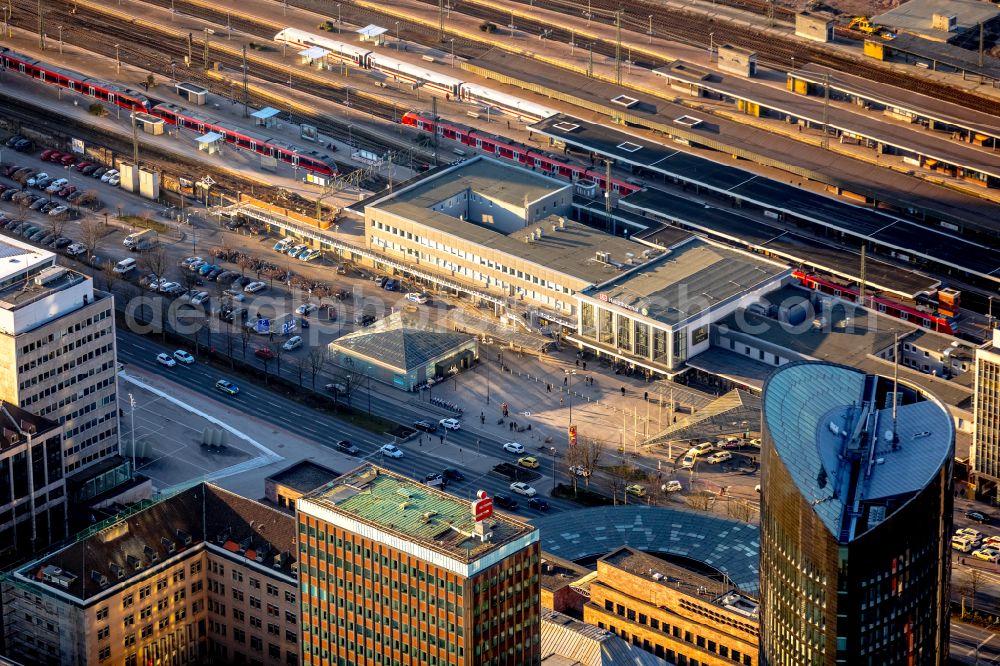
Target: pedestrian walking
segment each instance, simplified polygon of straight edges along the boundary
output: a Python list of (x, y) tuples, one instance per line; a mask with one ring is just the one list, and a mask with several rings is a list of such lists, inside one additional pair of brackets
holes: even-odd
[(647, 401), (649, 400), (649, 395), (648, 391), (645, 391), (644, 394), (644, 400)]
[(560, 405), (563, 406), (565, 405), (565, 401), (564, 398), (561, 397), (560, 400)]
[(580, 367), (580, 361), (578, 357), (576, 360), (576, 367)]
[(439, 440), (442, 445), (444, 441), (444, 435), (442, 434), (440, 435), (439, 436)]
[(564, 377), (564, 386), (567, 386), (568, 384), (568, 377)]
[(585, 372), (587, 365), (585, 361), (584, 361), (582, 364), (582, 368)]
[(623, 385), (620, 390), (623, 397), (626, 395), (626, 389)]

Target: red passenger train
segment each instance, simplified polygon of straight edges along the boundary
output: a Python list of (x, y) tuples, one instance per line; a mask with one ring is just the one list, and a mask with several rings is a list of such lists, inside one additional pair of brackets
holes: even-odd
[[(607, 190), (605, 175), (602, 171), (562, 162), (549, 155), (515, 143), (453, 123), (432, 119), (409, 111), (400, 119), (403, 124), (428, 132), (437, 131), (441, 137), (459, 142), (474, 149), (480, 149), (499, 158), (515, 162), (525, 167), (537, 170), (545, 174), (573, 181), (584, 180), (591, 180), (597, 183), (602, 190)], [(635, 185), (612, 177), (611, 182), (612, 191), (624, 196), (640, 190), (641, 186)]]
[[(903, 320), (920, 327), (937, 332), (952, 335), (958, 334), (952, 319), (932, 312), (923, 311), (915, 307), (896, 302), (883, 297), (866, 293), (864, 305), (882, 314)], [(856, 303), (859, 297), (859, 290), (855, 287), (849, 287), (801, 270), (795, 270), (791, 275), (807, 288), (818, 291)]]
[(313, 150), (306, 150), (272, 137), (238, 127), (230, 123), (202, 116), (177, 105), (160, 103), (151, 100), (138, 91), (113, 83), (91, 77), (65, 68), (57, 67), (0, 46), (0, 62), (7, 71), (19, 73), (37, 80), (133, 111), (141, 112), (156, 116), (171, 124), (177, 124), (181, 118), (180, 125), (203, 133), (216, 132), (224, 136), (227, 143), (308, 170), (330, 176), (337, 176), (338, 170), (335, 161), (329, 156)]

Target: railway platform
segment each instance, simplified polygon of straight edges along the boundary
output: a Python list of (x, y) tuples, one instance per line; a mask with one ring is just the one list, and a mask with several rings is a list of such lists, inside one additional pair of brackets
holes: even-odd
[[(142, 156), (142, 145), (154, 145), (168, 152), (183, 154), (186, 158), (204, 164), (207, 170), (221, 169), (262, 185), (280, 187), (308, 199), (314, 199), (321, 195), (322, 187), (304, 182), (305, 172), (278, 161), (273, 170), (263, 168), (260, 156), (253, 152), (226, 145), (221, 152), (211, 156), (198, 150), (195, 142), (198, 132), (171, 127), (169, 132), (156, 136), (139, 132), (140, 160)], [(53, 88), (37, 81), (7, 73), (4, 77), (4, 90), (14, 92), (22, 99), (34, 101), (39, 108), (52, 108), (61, 114), (79, 118), (81, 123), (93, 125), (114, 133), (131, 137), (132, 131), (127, 110), (109, 106), (107, 115), (99, 118), (87, 112), (91, 99), (72, 92)], [(115, 62), (73, 47), (65, 46), (62, 54), (49, 50), (39, 54), (33, 37), (14, 32), (14, 37), (6, 43), (16, 51), (42, 59), (52, 64), (87, 73), (95, 77), (119, 82), (132, 88), (141, 90), (151, 72), (123, 64), (119, 70)], [(153, 73), (156, 84), (145, 93), (150, 99), (184, 105), (204, 116), (210, 116), (228, 125), (259, 131), (250, 119), (243, 117), (243, 104), (237, 104), (211, 93), (206, 106), (191, 106), (174, 92), (172, 80)], [(305, 147), (311, 145), (302, 139), (300, 125), (288, 121), (285, 113), (277, 125), (264, 130), (271, 136), (286, 143)], [(340, 161), (350, 154), (350, 147), (339, 139), (320, 135), (318, 144), (334, 143), (339, 148), (333, 155)], [(330, 196), (324, 200), (327, 204), (344, 206), (357, 196), (356, 192)], [(291, 101), (298, 98), (316, 107), (316, 100), (303, 91), (290, 91), (285, 93)], [(402, 179), (413, 173), (405, 166), (396, 166), (396, 178)], [(385, 130), (399, 132), (399, 126), (385, 122)], [(185, 174), (186, 178), (196, 179), (205, 174)], [(132, 159), (130, 155), (122, 155), (120, 159)]]
[[(761, 176), (745, 170), (685, 153), (671, 146), (646, 139), (636, 135), (576, 118), (558, 116), (535, 124), (532, 129), (567, 147), (613, 160), (620, 165), (629, 165), (638, 172), (673, 182), (684, 183), (698, 192), (704, 190), (735, 206), (746, 205), (769, 210), (774, 217), (825, 231), (836, 238), (850, 238), (857, 243), (863, 242), (900, 261), (933, 266), (946, 273), (956, 271), (967, 274), (987, 284), (1000, 284), (1000, 252), (962, 238), (904, 220), (887, 213), (855, 205)], [(621, 206), (634, 211), (655, 214), (664, 207), (654, 190), (636, 192), (621, 201)]]

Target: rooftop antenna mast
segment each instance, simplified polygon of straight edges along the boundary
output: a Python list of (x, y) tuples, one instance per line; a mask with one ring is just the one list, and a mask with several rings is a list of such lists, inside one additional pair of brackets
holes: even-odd
[(892, 416), (892, 426), (893, 448), (898, 442), (898, 436), (896, 431), (898, 398), (898, 380), (899, 358), (899, 336), (898, 332), (894, 332), (894, 357), (893, 393)]

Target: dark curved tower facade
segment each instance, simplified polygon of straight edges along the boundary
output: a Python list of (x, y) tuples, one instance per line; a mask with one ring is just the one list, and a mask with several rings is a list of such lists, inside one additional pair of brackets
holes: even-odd
[(952, 524), (954, 431), (950, 415), (938, 400), (910, 386), (852, 368), (824, 362), (790, 363), (773, 374), (765, 386), (762, 409), (761, 604), (760, 663), (764, 666), (825, 666), (839, 664), (854, 666), (942, 666), (948, 662), (950, 550)]

